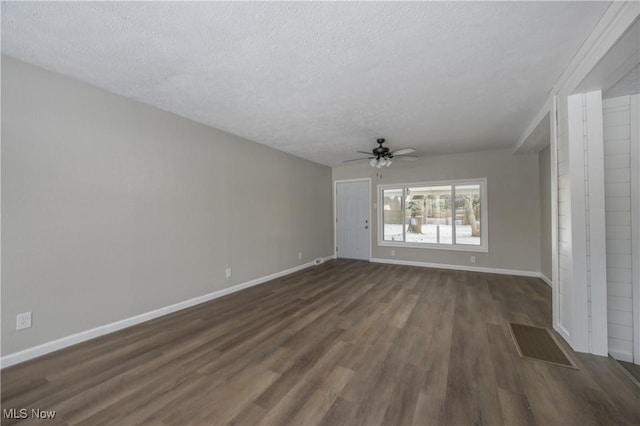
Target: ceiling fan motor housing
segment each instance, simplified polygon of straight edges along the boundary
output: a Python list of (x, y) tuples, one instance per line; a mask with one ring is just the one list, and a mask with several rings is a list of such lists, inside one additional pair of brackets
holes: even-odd
[(376, 140), (379, 145), (380, 146), (374, 149), (373, 150), (373, 154), (377, 159), (384, 158), (392, 158), (392, 157), (389, 152), (390, 152), (389, 148), (381, 146), (385, 141), (386, 140), (381, 138), (381, 139)]

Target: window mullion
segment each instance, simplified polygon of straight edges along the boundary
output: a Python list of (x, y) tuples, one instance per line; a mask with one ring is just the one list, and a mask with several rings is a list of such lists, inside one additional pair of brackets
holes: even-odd
[(481, 184), (479, 184), (479, 199), (481, 204), (479, 214), (480, 212), (481, 217), (480, 230), (480, 245), (482, 248), (484, 241), (484, 233), (485, 228), (482, 224), (482, 222), (484, 215), (482, 211), (483, 206), (484, 208), (485, 200), (483, 199), (484, 195), (483, 192), (485, 187)]
[(406, 188), (403, 188), (402, 191), (401, 203), (402, 225), (402, 237), (403, 237), (402, 241), (406, 244), (406, 225), (405, 220), (406, 222), (405, 202), (406, 192)]
[(451, 201), (452, 229), (452, 246), (455, 247), (456, 245), (456, 225), (455, 220), (456, 216), (455, 191), (455, 185), (451, 185)]

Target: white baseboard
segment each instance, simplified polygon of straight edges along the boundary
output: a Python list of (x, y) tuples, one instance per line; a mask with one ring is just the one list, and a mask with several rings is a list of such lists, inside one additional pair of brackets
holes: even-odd
[[(20, 351), (0, 358), (0, 368), (6, 368), (61, 349), (135, 325), (181, 310), (216, 299), (223, 296), (254, 286), (258, 285), (283, 276), (314, 266), (313, 261), (243, 283), (158, 309), (91, 329)], [(330, 260), (336, 256), (326, 256), (324, 260)]]
[(513, 275), (519, 276), (534, 277), (540, 278), (541, 276), (540, 272), (532, 271), (513, 270), (509, 269), (494, 268), (460, 265), (433, 263), (413, 261), (397, 260), (378, 258), (373, 258), (369, 261), (376, 263), (402, 265), (435, 268), (454, 270), (500, 274)]
[(553, 287), (552, 282), (552, 280), (547, 277), (547, 276), (542, 273), (539, 273), (539, 277), (546, 283), (551, 287)]
[(613, 358), (617, 360), (622, 361), (633, 363), (633, 356), (632, 352), (620, 351), (609, 349), (609, 353)]

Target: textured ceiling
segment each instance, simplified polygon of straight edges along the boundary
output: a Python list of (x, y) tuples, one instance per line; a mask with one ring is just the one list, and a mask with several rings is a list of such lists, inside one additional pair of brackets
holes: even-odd
[(304, 2), (296, 3), (248, 2), (183, 3), (175, 2), (2, 2), (2, 52), (17, 58), (290, 153), (325, 165), (339, 165), (343, 159), (356, 158), (355, 150), (371, 150), (377, 137), (387, 137), (391, 149), (412, 146), (422, 155), (512, 147), (546, 100), (547, 93), (606, 9), (608, 2), (565, 2)]

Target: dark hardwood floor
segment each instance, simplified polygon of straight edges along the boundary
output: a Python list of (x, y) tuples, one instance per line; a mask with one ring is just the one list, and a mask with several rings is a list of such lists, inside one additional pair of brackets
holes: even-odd
[(617, 361), (638, 383), (640, 383), (640, 365), (622, 361)]
[(254, 424), (277, 425), (453, 425), (477, 424), (538, 425), (640, 424), (640, 391), (609, 358), (574, 353), (564, 345), (579, 367), (579, 371), (520, 358), (510, 336), (507, 321), (550, 327), (551, 313), (551, 289), (539, 279), (337, 260), (192, 308), (105, 336), (2, 371), (2, 408), (56, 410), (54, 421), (3, 419), (1, 424), (172, 425)]

